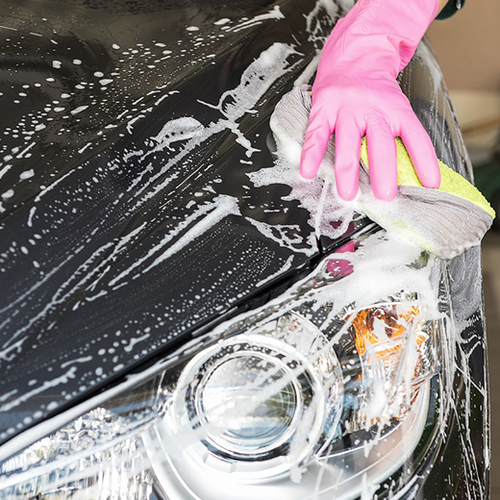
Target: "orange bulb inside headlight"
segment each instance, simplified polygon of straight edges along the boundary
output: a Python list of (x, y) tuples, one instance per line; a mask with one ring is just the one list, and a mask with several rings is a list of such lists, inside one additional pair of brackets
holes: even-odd
[(355, 344), (362, 370), (362, 377), (365, 388), (365, 399), (363, 407), (365, 426), (370, 426), (377, 422), (403, 418), (417, 395), (421, 384), (435, 369), (435, 335), (432, 335), (432, 329), (436, 327), (434, 322), (426, 320), (420, 305), (413, 302), (394, 303), (378, 304), (349, 314), (346, 318), (350, 325), (348, 330)]
[(417, 345), (421, 345), (425, 341), (426, 337), (419, 328), (420, 324), (418, 318), (420, 315), (420, 307), (416, 305), (405, 307), (400, 304), (383, 304), (383, 305), (359, 311), (353, 319), (349, 330), (354, 339), (358, 353), (362, 356), (366, 353), (367, 347), (367, 342), (374, 346), (378, 357), (383, 358), (397, 353), (403, 347), (408, 329), (415, 329), (416, 333), (415, 338)]

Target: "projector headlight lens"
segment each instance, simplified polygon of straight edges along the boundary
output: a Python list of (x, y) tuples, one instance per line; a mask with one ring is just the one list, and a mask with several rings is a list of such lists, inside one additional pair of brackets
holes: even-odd
[(286, 383), (275, 392), (269, 394), (275, 384), (283, 385), (281, 381), (287, 376), (286, 371), (278, 367), (274, 360), (266, 360), (265, 356), (240, 355), (219, 364), (206, 378), (196, 397), (196, 413), (201, 416), (201, 423), (207, 428), (214, 444), (219, 447), (240, 456), (267, 451), (275, 448), (287, 439), (300, 411), (300, 400), (298, 384), (290, 382)]
[(226, 339), (199, 353), (186, 367), (180, 377), (174, 396), (174, 432), (182, 449), (190, 449), (193, 456), (219, 470), (225, 470), (227, 463), (231, 462), (233, 474), (260, 477), (277, 475), (300, 463), (326, 443), (340, 418), (342, 408), (343, 386), (341, 369), (336, 354), (318, 329), (297, 314), (290, 313), (251, 332)]

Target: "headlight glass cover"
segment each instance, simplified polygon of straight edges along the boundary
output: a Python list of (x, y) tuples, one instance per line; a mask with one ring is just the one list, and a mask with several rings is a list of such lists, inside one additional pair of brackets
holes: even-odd
[[(402, 466), (417, 449), (432, 412), (431, 394), (442, 381), (439, 372), (443, 323), (438, 308), (436, 262), (414, 248), (380, 235), (372, 235), (363, 244), (363, 251), (350, 254), (333, 254), (322, 261), (311, 275), (265, 306), (232, 319), (177, 351), (167, 359), (82, 407), (79, 416), (61, 424), (64, 414), (54, 421), (52, 432), (9, 455), (1, 462), (0, 497), (7, 499), (35, 498), (42, 500), (67, 498), (224, 500), (234, 498), (235, 487), (241, 499), (355, 498), (372, 485), (381, 483)], [(380, 258), (389, 247), (395, 250), (390, 257)]]

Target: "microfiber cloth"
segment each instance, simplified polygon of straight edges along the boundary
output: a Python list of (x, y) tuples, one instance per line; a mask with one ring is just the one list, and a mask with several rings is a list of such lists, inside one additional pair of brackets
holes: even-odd
[[(359, 194), (354, 203), (356, 209), (366, 215), (385, 229), (408, 239), (425, 250), (443, 259), (450, 259), (462, 253), (470, 247), (478, 245), (492, 223), (495, 213), (483, 195), (468, 181), (443, 163), (439, 162), (441, 174), (441, 185), (439, 189), (429, 189), (422, 186), (416, 173), (407, 150), (401, 140), (397, 137), (398, 194), (395, 200), (389, 202), (376, 199), (371, 189), (368, 171), (368, 158), (366, 140), (362, 143), (360, 169)], [(277, 143), (278, 153), (283, 155), (292, 166), (298, 168), (300, 153), (306, 131), (311, 103), (310, 86), (300, 85), (284, 96), (276, 107), (271, 119), (270, 124)], [(334, 141), (330, 140), (318, 175), (331, 177), (334, 159)]]

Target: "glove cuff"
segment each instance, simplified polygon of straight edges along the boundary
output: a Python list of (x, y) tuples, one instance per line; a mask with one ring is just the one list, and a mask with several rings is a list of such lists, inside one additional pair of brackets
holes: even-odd
[(427, 29), (438, 13), (439, 9), (439, 0), (359, 0), (344, 18), (339, 20), (324, 47), (319, 70), (325, 69), (325, 64), (329, 66), (344, 63), (353, 64), (354, 68), (359, 65), (362, 71), (372, 69), (392, 72), (394, 77), (408, 64)]

